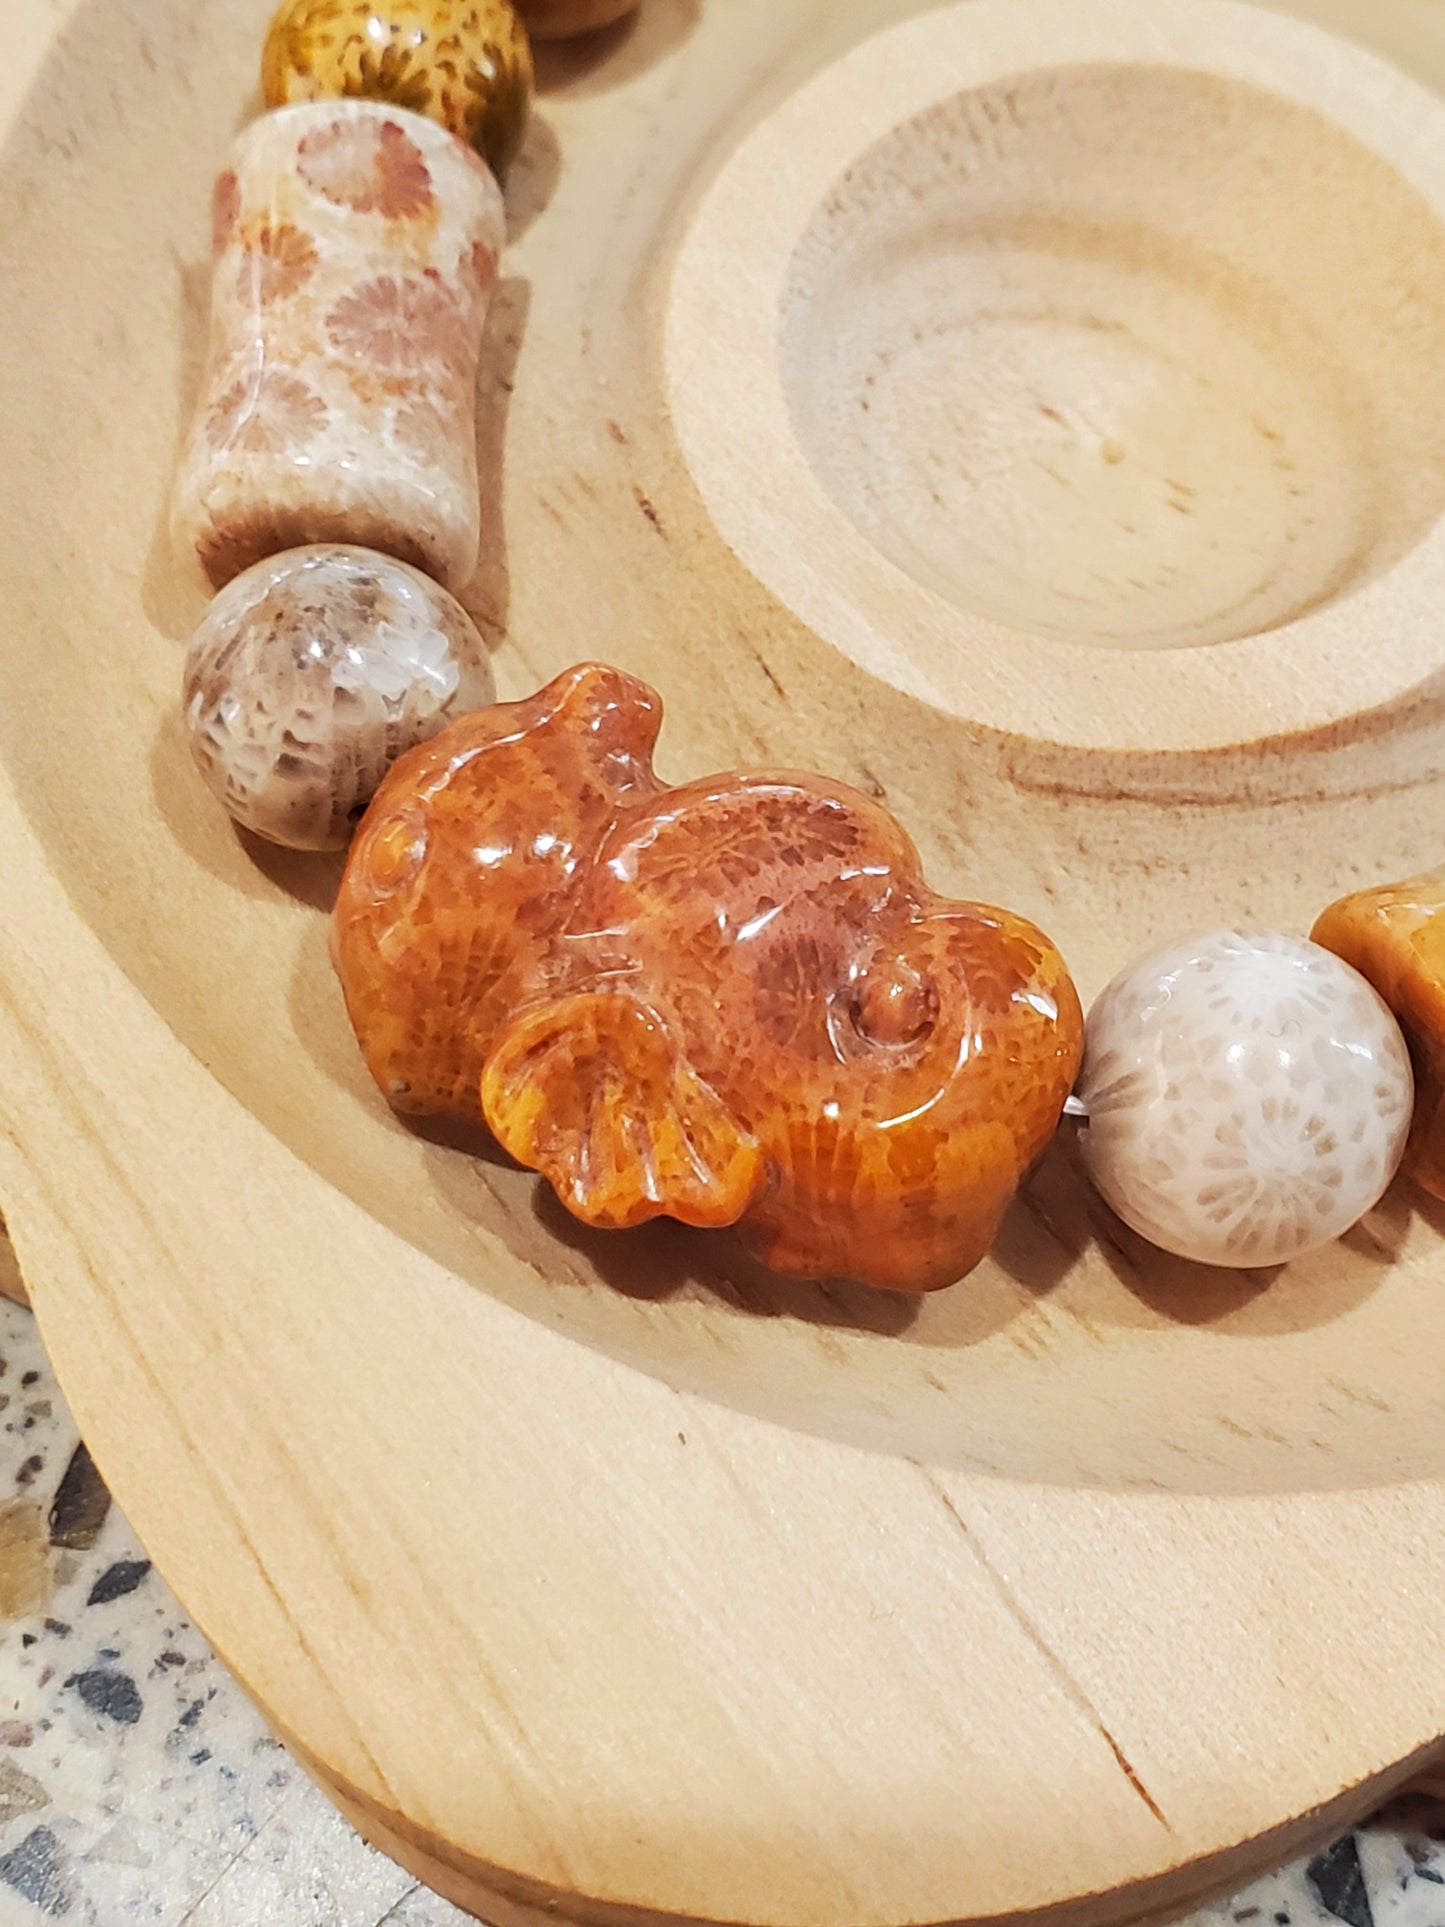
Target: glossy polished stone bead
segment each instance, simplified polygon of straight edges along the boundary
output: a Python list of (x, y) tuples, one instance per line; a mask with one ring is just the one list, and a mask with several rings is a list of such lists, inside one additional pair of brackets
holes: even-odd
[(612, 24), (636, 10), (639, 0), (517, 0), (518, 10), (532, 39), (539, 41), (561, 39), (599, 30)]
[(1060, 953), (1032, 924), (1006, 911), (940, 899), (924, 883), (917, 853), (897, 822), (866, 796), (820, 778), (727, 773), (669, 789), (651, 769), (662, 706), (651, 689), (614, 669), (584, 664), (531, 698), (467, 717), (397, 765), (378, 794), (348, 861), (336, 907), (334, 954), (352, 1021), (375, 1081), (399, 1110), (485, 1120), (510, 1154), (545, 1175), (566, 1207), (591, 1225), (622, 1228), (665, 1213), (695, 1226), (733, 1225), (772, 1268), (801, 1276), (848, 1276), (882, 1288), (916, 1292), (952, 1283), (981, 1259), (1020, 1180), (1052, 1136), (1079, 1061), (1083, 1018)]
[(262, 57), (262, 84), (267, 106), (352, 95), (387, 102), (436, 120), (482, 155), (500, 178), (521, 147), (531, 101), (534, 74), (526, 32), (508, 0), (284, 0), (268, 31)]
[(191, 641), (186, 663), (182, 708), (192, 751), (204, 780), (236, 821), (267, 840), (303, 850), (343, 847), (388, 767), (406, 750), (436, 734), (452, 717), (490, 702), (494, 686), (484, 647), (468, 615), (450, 595), (418, 571), (384, 554), (345, 546), (315, 546), (270, 558), (237, 577), (216, 597)]
[(1141, 1235), (1175, 1255), (1229, 1268), (1285, 1263), (1340, 1236), (1379, 1200), (1399, 1164), (1410, 1120), (1413, 1078), (1401, 1031), (1381, 999), (1356, 971), (1316, 944), (1285, 935), (1222, 931), (1177, 942), (1130, 966), (1110, 983), (1089, 1012), (1085, 1060), (1077, 1095), (1088, 1117), (1079, 1141), (1089, 1176), (1118, 1215)]
[(1318, 919), (1311, 937), (1357, 969), (1383, 997), (1401, 1026), (1410, 1049), (1416, 1080), (1414, 1118), (1404, 1161), (1406, 1171), (1432, 1195), (1445, 1200), (1445, 868), (1401, 882), (1352, 894), (1331, 905)]
[(479, 356), (504, 228), (503, 202), (493, 174), (473, 152), (424, 118), (366, 99), (302, 104), (262, 116), (243, 130), (214, 192), (214, 266), (208, 362), (173, 488), (172, 524), (177, 548), (193, 550), (217, 588), (261, 557), (315, 542), (346, 542), (386, 551), (426, 569), (453, 590), (465, 584), (477, 562), (480, 520), (475, 413)]

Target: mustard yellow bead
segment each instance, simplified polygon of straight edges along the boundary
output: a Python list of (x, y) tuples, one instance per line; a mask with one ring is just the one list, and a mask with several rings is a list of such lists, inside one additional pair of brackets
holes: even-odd
[(262, 60), (262, 88), (268, 106), (347, 96), (382, 100), (433, 118), (480, 153), (500, 177), (521, 147), (534, 82), (528, 35), (508, 0), (284, 0), (267, 33)]

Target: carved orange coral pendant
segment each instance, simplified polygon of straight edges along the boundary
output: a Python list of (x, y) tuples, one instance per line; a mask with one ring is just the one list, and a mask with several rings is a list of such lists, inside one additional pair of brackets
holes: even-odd
[(810, 774), (728, 774), (669, 789), (651, 770), (662, 706), (652, 690), (618, 671), (589, 664), (566, 672), (533, 699), (476, 712), (401, 760), (382, 785), (352, 848), (336, 909), (335, 957), (353, 1023), (375, 1080), (399, 1110), (485, 1119), (505, 1149), (546, 1176), (570, 1211), (594, 1226), (626, 1227), (665, 1213), (692, 1225), (735, 1225), (768, 1265), (793, 1275), (848, 1275), (889, 1290), (923, 1291), (954, 1282), (983, 1257), (1021, 1177), (1050, 1140), (1079, 1064), (1083, 1017), (1061, 955), (1033, 925), (1005, 911), (940, 899), (925, 886), (916, 850), (896, 821), (864, 795)]

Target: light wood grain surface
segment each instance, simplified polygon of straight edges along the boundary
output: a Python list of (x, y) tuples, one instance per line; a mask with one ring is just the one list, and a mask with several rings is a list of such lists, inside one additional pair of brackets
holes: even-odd
[[(1445, 1397), (1438, 1365), (1442, 1217), (1402, 1191), (1336, 1250), (1269, 1280), (1202, 1274), (1152, 1258), (1093, 1202), (1061, 1148), (969, 1285), (921, 1304), (770, 1283), (717, 1242), (667, 1229), (610, 1241), (572, 1229), (523, 1174), (399, 1127), (367, 1086), (326, 965), (324, 915), (335, 872), (239, 842), (191, 776), (174, 711), (180, 646), (204, 599), (164, 542), (164, 499), (205, 333), (208, 184), (252, 98), (264, 0), (22, 0), (0, 152), (0, 556), (7, 677), (0, 750), (10, 912), (0, 923), (0, 1198), (62, 1382), (118, 1496), (183, 1600), (283, 1733), (375, 1838), (478, 1912), (865, 1927), (1061, 1911), (1079, 1924), (1175, 1911), (1331, 1829), (1434, 1756), (1445, 1724)], [(953, 584), (958, 658), (943, 700), (873, 647), (881, 579), (906, 611), (940, 590), (899, 558), (896, 508), (819, 561), (852, 611), (844, 634), (812, 619), (761, 553), (748, 499), (725, 514), (688, 424), (720, 387), (706, 327), (680, 361), (672, 263), (707, 234), (709, 197), (834, 59), (920, 10), (896, 0), (649, 0), (632, 32), (548, 60), (546, 94), (510, 191), (513, 238), (489, 340), (482, 429), (487, 558), (468, 596), (512, 696), (580, 656), (611, 656), (665, 691), (667, 777), (758, 760), (824, 769), (888, 797), (945, 890), (1009, 902), (1058, 937), (1088, 996), (1137, 948), (1223, 916), (1299, 929), (1351, 884), (1439, 861), (1441, 687), (1415, 643), (1359, 617), (1432, 547), (1433, 521), (1395, 558), (1387, 536), (1321, 603), (1338, 643), (1295, 662), (1293, 627), (1155, 651), (1052, 635), (1017, 641), (1053, 694), (1013, 728), (969, 692), (1014, 645), (974, 574)], [(1379, 215), (1324, 237), (1317, 208), (1247, 260), (1262, 302), (1307, 257), (1383, 304), (1410, 273), (1375, 243), (1437, 233), (1431, 181), (1405, 178), (1445, 77), (1445, 25), (1435, 7), (1341, 3), (1308, 11), (1412, 68), (1397, 81), (1366, 52), (1307, 33), (1257, 79), (1326, 108)], [(1379, 437), (1336, 438), (1327, 499), (1377, 505), (1421, 478), (1375, 471), (1405, 432), (1392, 376), (1366, 359), (1358, 406), (1383, 410)], [(1117, 9), (1136, 64), (1208, 74), (1252, 58), (1250, 38), (1178, 50), (1165, 4)], [(1411, 362), (1408, 432), (1427, 443), (1445, 412), (1445, 361)], [(1178, 165), (1192, 125), (1150, 113), (1128, 127), (1141, 169)], [(1119, 418), (1153, 460), (1169, 437), (1135, 376)], [(839, 489), (860, 470), (815, 414), (812, 474)], [(1082, 207), (1107, 158), (1075, 139), (1069, 188)], [(740, 418), (777, 371), (736, 365)], [(1041, 582), (1060, 522), (1036, 508)], [(1250, 535), (1221, 495), (1218, 540)], [(1262, 688), (1292, 735), (1260, 730)], [(1211, 687), (1208, 728), (1179, 721)], [(1188, 486), (1230, 488), (1223, 459)], [(873, 125), (865, 56), (856, 127)], [(1236, 685), (1243, 727), (1219, 727)]]
[[(9, 1389), (0, 1436), (0, 1492), (9, 1493), (0, 1520), (0, 1927), (35, 1927), (37, 1918), (64, 1919), (68, 1927), (462, 1927), (463, 1915), (363, 1842), (281, 1749), (155, 1571), (83, 1449), (30, 1315), (14, 1305), (0, 1305), (0, 1376)], [(1412, 1793), (1357, 1828), (1192, 1917), (1188, 1927), (1230, 1927), (1283, 1913), (1299, 1927), (1436, 1927), (1445, 1860), (1445, 1807)]]

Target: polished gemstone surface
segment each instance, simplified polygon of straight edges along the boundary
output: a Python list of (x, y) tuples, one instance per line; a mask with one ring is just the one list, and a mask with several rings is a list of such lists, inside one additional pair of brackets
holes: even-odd
[(1416, 1083), (1414, 1115), (1404, 1167), (1431, 1195), (1445, 1200), (1445, 868), (1393, 884), (1362, 891), (1343, 898), (1324, 911), (1311, 932), (1315, 941), (1343, 958), (1368, 979), (1390, 1007), (1404, 1032), (1413, 1062)]
[(432, 118), (475, 149), (501, 176), (517, 153), (525, 131), (532, 90), (532, 64), (526, 33), (508, 0), (284, 0), (268, 31), (262, 58), (262, 87), (269, 107), (327, 98), (358, 97), (387, 102)]
[(568, 1209), (592, 1225), (625, 1227), (664, 1213), (698, 1226), (736, 1224), (769, 1266), (798, 1275), (847, 1275), (888, 1289), (923, 1290), (953, 1283), (982, 1258), (1022, 1175), (1051, 1138), (1078, 1063), (1082, 1028), (1077, 996), (1059, 953), (1035, 927), (1006, 911), (940, 899), (923, 882), (917, 853), (898, 823), (863, 794), (815, 776), (768, 772), (720, 775), (669, 789), (651, 770), (662, 705), (650, 688), (613, 669), (582, 665), (527, 701), (479, 712), (401, 761), (383, 785), (354, 845), (337, 903), (334, 950), (353, 1023), (376, 1081), (400, 1110), (485, 1118), (506, 1150), (546, 1175)]
[(273, 842), (305, 849), (343, 848), (386, 770), (404, 751), (436, 734), (454, 716), (486, 704), (494, 694), (490, 665), (473, 622), (453, 597), (417, 570), (378, 552), (340, 546), (292, 550), (254, 565), (219, 592), (191, 641), (185, 669), (184, 716), (193, 755), (208, 786), (238, 823)]
[(1079, 1143), (1095, 1186), (1129, 1226), (1164, 1249), (1199, 1262), (1234, 1268), (1285, 1263), (1340, 1236), (1378, 1201), (1399, 1164), (1410, 1116), (1413, 1081), (1403, 1039), (1386, 1006), (1361, 976), (1318, 945), (1287, 935), (1226, 930), (1183, 939), (1131, 965), (1111, 982), (1089, 1012), (1085, 1061), (1077, 1095), (1088, 1116)]
[(500, 190), (487, 166), (428, 119), (366, 100), (340, 100), (284, 109), (256, 120), (240, 135), (214, 195), (216, 253), (208, 366), (174, 487), (173, 522), (178, 548), (194, 550), (217, 587), (267, 554), (315, 542), (352, 542), (394, 553), (456, 589), (473, 573), (480, 539), (474, 404), (478, 358), (504, 225)]

